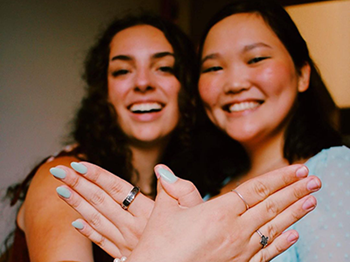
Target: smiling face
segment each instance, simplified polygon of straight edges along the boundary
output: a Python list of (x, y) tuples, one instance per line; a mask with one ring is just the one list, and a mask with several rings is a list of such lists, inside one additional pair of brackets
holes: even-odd
[(256, 145), (271, 138), (282, 137), (292, 108), (295, 102), (298, 93), (306, 90), (308, 86), (309, 74), (309, 65), (304, 66), (299, 74), (295, 68), (291, 57), (282, 43), (260, 15), (256, 14), (240, 13), (225, 18), (213, 26), (207, 36), (203, 46), (201, 72), (199, 82), (199, 91), (207, 113), (212, 122), (234, 139), (246, 146)]
[(114, 106), (117, 113), (117, 121), (122, 130), (130, 140), (131, 143), (135, 142), (150, 143), (162, 141), (167, 138), (177, 125), (179, 119), (178, 96), (180, 89), (180, 83), (173, 73), (175, 61), (172, 47), (164, 35), (162, 31), (152, 26), (146, 25), (138, 25), (123, 30), (117, 33), (113, 38), (110, 44), (110, 50), (108, 72), (108, 90), (109, 100)]

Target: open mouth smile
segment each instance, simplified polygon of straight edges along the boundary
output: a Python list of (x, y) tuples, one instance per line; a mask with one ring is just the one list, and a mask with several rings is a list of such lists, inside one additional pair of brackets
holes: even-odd
[(157, 102), (144, 102), (142, 103), (138, 103), (132, 104), (129, 108), (129, 110), (133, 113), (139, 114), (143, 114), (157, 112), (161, 111), (164, 107), (164, 105)]
[(264, 102), (262, 101), (251, 101), (247, 102), (242, 102), (230, 104), (224, 106), (223, 109), (224, 110), (230, 113), (233, 112), (239, 112), (247, 110), (250, 110), (256, 108)]

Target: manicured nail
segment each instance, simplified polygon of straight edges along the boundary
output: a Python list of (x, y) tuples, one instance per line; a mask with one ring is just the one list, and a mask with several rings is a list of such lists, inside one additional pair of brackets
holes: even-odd
[(84, 228), (84, 224), (78, 220), (72, 222), (72, 226), (75, 227), (75, 228), (80, 230)]
[(303, 209), (307, 211), (310, 210), (314, 209), (316, 205), (315, 198), (311, 197), (309, 197), (304, 203), (302, 206)]
[(172, 183), (176, 182), (178, 178), (169, 170), (165, 168), (161, 167), (160, 167), (158, 168), (157, 168), (156, 172), (167, 182), (172, 184)]
[(71, 196), (71, 192), (66, 188), (62, 186), (58, 187), (57, 186), (56, 190), (59, 195), (65, 198), (69, 198)]
[(321, 185), (319, 182), (319, 180), (315, 179), (310, 180), (307, 184), (307, 189), (311, 191), (316, 191), (320, 189)]
[(292, 244), (294, 244), (298, 239), (298, 235), (292, 232), (292, 234), (291, 232), (287, 238), (288, 241)]
[(308, 174), (308, 170), (306, 166), (303, 166), (299, 168), (296, 172), (296, 176), (300, 178), (306, 177)]
[(71, 165), (72, 168), (79, 173), (84, 174), (88, 173), (87, 172), (87, 167), (80, 163), (76, 162), (72, 162)]
[(62, 179), (64, 179), (66, 177), (66, 173), (63, 169), (55, 167), (54, 167), (50, 169), (50, 173), (57, 178)]

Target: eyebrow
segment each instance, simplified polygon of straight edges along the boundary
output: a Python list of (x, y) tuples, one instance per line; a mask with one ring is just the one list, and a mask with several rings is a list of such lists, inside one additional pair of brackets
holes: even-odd
[(206, 61), (212, 59), (217, 59), (220, 55), (217, 53), (212, 53), (214, 54), (210, 54), (204, 57), (201, 61), (201, 65)]
[[(161, 52), (153, 54), (151, 58), (153, 59), (157, 59), (162, 58), (168, 56), (175, 57), (175, 55), (173, 53), (169, 52)], [(118, 55), (111, 58), (111, 61), (119, 60), (126, 61), (132, 61), (133, 59), (133, 57), (128, 55)]]
[(271, 46), (262, 42), (258, 42), (253, 44), (247, 45), (245, 46), (243, 50), (245, 52), (249, 51), (255, 48), (262, 47), (272, 48)]
[[(244, 46), (243, 51), (244, 52), (250, 51), (251, 50), (255, 48), (262, 47), (272, 48), (272, 47), (262, 42), (257, 42), (259, 43), (256, 43)], [(201, 66), (206, 60), (216, 59), (220, 57), (220, 54), (218, 53), (214, 53), (206, 56), (201, 60)]]

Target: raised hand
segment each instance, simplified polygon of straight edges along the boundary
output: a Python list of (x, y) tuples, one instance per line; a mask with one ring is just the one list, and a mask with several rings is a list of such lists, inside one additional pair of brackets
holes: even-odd
[[(316, 198), (307, 195), (318, 190), (322, 184), (317, 177), (302, 178), (307, 176), (308, 170), (303, 165), (294, 165), (277, 170), (250, 180), (239, 186), (236, 190), (243, 197), (244, 201), (234, 191), (190, 208), (185, 208), (179, 205), (177, 200), (168, 195), (163, 188), (168, 189), (172, 186), (163, 179), (160, 179), (162, 185), (157, 196), (154, 209), (139, 243), (129, 257), (127, 262), (146, 261), (156, 262), (161, 261), (217, 261), (268, 261), (285, 250), (298, 240), (298, 233), (293, 230), (284, 232), (288, 227), (304, 216), (316, 207)], [(261, 243), (262, 238), (256, 231), (258, 230), (268, 238), (268, 244), (264, 249)]]
[[(63, 166), (58, 166), (49, 170), (54, 176), (64, 182), (68, 186), (62, 186), (57, 189), (59, 196), (68, 204), (81, 214), (84, 219), (79, 219), (73, 222), (78, 231), (103, 249), (113, 257), (119, 257), (129, 255), (137, 244), (154, 206), (154, 202), (139, 192), (126, 211), (121, 207), (124, 200), (129, 193), (133, 188), (131, 184), (111, 173), (97, 166), (87, 162), (74, 163), (74, 161), (71, 165), (73, 169)], [(203, 202), (199, 193), (192, 183), (175, 177), (177, 181), (173, 185), (169, 186), (169, 194), (173, 197), (178, 199), (179, 204), (185, 207), (190, 207)], [(165, 165), (157, 165), (158, 170), (162, 167), (163, 172), (159, 172), (163, 177), (166, 180), (170, 171)]]

